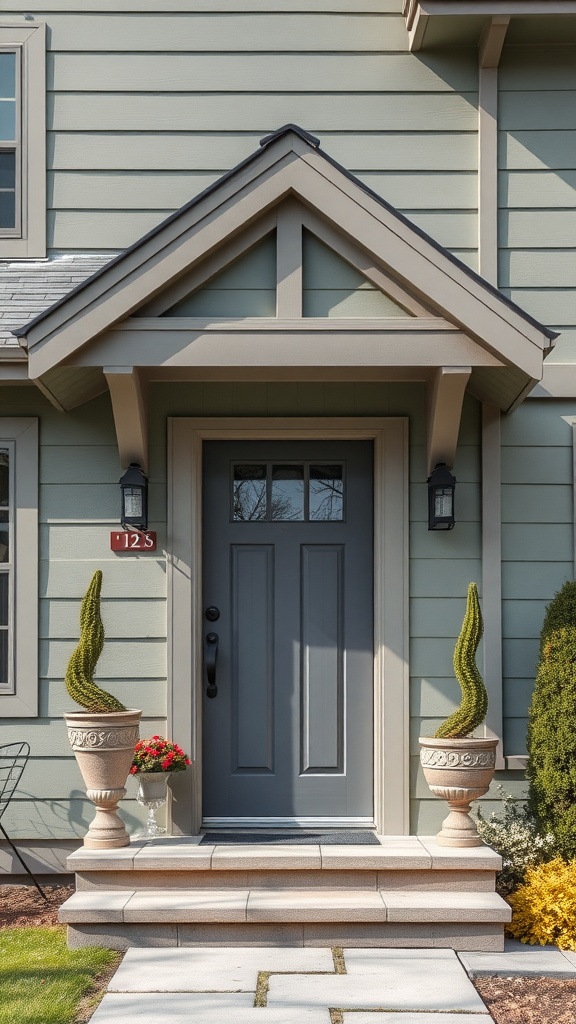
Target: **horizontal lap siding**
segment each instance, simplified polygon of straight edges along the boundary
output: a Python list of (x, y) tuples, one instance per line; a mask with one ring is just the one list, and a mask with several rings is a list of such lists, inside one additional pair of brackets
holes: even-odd
[(576, 362), (576, 49), (572, 47), (558, 48), (511, 46), (505, 49), (500, 68), (499, 145), (499, 197), (500, 237), (499, 284), (503, 292), (540, 321), (562, 332), (549, 358), (549, 362)]
[[(120, 465), (109, 399), (103, 396), (63, 416), (47, 404), (35, 389), (2, 389), (3, 416), (40, 416), (40, 563), (39, 586), (40, 635), (39, 656), (39, 717), (35, 720), (4, 719), (0, 731), (3, 743), (26, 738), (31, 745), (31, 761), (7, 816), (7, 829), (14, 838), (43, 838), (66, 839), (84, 834), (93, 814), (66, 737), (63, 712), (76, 709), (63, 684), (66, 665), (78, 639), (80, 603), (95, 569), (103, 570), (102, 613), (107, 641), (96, 671), (96, 680), (128, 706), (143, 709), (142, 735), (165, 732), (166, 704), (165, 463), (164, 446), (152, 446), (150, 476), (151, 527), (159, 532), (159, 549), (154, 555), (118, 556), (110, 552), (110, 529), (118, 529)], [(122, 802), (122, 813), (132, 832), (142, 820), (142, 810), (135, 800), (135, 787), (130, 785), (127, 800)]]
[[(576, 362), (576, 49), (506, 47), (500, 67), (499, 204), (500, 230), (499, 283), (504, 293), (542, 322), (563, 332), (549, 358), (553, 362)], [(530, 401), (502, 422), (502, 475), (503, 699), (505, 752), (510, 755), (525, 753), (528, 712), (537, 664), (540, 632), (546, 607), (566, 579), (573, 579), (573, 552), (572, 421), (576, 414), (574, 403)]]
[(48, 132), (48, 232), (50, 249), (115, 251), (128, 246), (258, 148), (260, 137), (291, 121), (320, 136), (323, 149), (474, 267), (477, 247), (476, 206), (477, 73), (475, 51), (411, 55), (404, 20), (397, 2), (319, 3), (226, 3), (118, 4), (77, 4), (77, 11), (55, 0), (42, 15), (48, 23), (47, 102)]
[(546, 607), (554, 595), (567, 579), (573, 579), (572, 422), (575, 416), (574, 403), (533, 401), (527, 403), (502, 421), (502, 489), (503, 699), (505, 752), (510, 755), (525, 753), (527, 717), (536, 671), (540, 634)]

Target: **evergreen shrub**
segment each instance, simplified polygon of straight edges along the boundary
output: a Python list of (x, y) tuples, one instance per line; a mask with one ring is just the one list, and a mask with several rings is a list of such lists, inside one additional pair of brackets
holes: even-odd
[(552, 601), (547, 609), (541, 634), (539, 663), (529, 714), (527, 750), (529, 755), (527, 778), (529, 783), (528, 806), (541, 831), (554, 833), (557, 852), (567, 860), (576, 858), (576, 581), (567, 581)]

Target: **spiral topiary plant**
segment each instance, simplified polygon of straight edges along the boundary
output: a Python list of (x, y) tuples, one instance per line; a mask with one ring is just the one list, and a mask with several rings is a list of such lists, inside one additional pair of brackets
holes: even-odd
[(468, 589), (466, 610), (460, 633), (455, 646), (453, 659), (454, 671), (462, 692), (462, 699), (459, 707), (439, 728), (435, 734), (435, 738), (463, 738), (468, 736), (481, 724), (485, 717), (488, 703), (486, 688), (475, 661), (475, 656), (483, 631), (483, 623), (476, 584), (470, 583)]
[(65, 677), (66, 688), (71, 697), (86, 710), (91, 713), (108, 713), (126, 711), (125, 706), (113, 696), (100, 688), (94, 683), (93, 674), (104, 645), (104, 630), (100, 613), (100, 597), (102, 582), (102, 572), (98, 569), (93, 576), (81, 606), (80, 619), (80, 640), (69, 661)]

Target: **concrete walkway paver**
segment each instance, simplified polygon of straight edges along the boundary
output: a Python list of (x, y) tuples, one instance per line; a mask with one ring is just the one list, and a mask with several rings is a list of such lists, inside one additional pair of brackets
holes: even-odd
[(397, 1012), (388, 1012), (370, 1011), (365, 1013), (360, 1012), (344, 1013), (344, 1024), (491, 1024), (492, 1019), (487, 1013), (481, 1014), (437, 1013), (407, 1012), (403, 1011)]
[(258, 973), (262, 971), (289, 971), (300, 973), (320, 971), (334, 973), (334, 960), (330, 949), (280, 948), (264, 948), (256, 949), (235, 947), (214, 949), (206, 948), (176, 948), (169, 951), (159, 948), (129, 949), (108, 987), (109, 992), (180, 992), (239, 991), (255, 993), (258, 980)]
[(470, 978), (482, 975), (492, 975), (508, 977), (517, 976), (539, 976), (576, 978), (576, 954), (569, 951), (562, 951), (553, 946), (530, 946), (514, 940), (506, 939), (504, 953), (458, 953), (459, 957)]
[[(347, 974), (337, 973), (331, 948), (239, 947), (191, 947), (183, 948), (133, 948), (128, 951), (92, 1019), (92, 1024), (140, 1024), (147, 1019), (161, 1024), (330, 1024), (330, 1009), (341, 1009), (345, 1024), (473, 1024), (471, 1017), (481, 1024), (492, 1024), (492, 1019), (455, 953), (449, 949), (386, 949), (358, 948), (342, 950)], [(269, 972), (267, 1006), (254, 1007), (259, 972)]]
[(300, 975), (297, 985), (294, 978), (284, 975), (271, 975), (269, 985), (268, 1006), (291, 1006), (295, 1007), (320, 1006), (354, 1010), (368, 1009), (428, 1011), (464, 1011), (470, 1013), (486, 1013), (486, 1007), (462, 968), (455, 954), (451, 958), (415, 960), (411, 958), (382, 958), (379, 972), (329, 976)]

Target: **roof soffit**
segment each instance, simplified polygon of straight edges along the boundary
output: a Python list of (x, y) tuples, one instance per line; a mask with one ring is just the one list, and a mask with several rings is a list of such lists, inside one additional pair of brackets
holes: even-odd
[(510, 42), (564, 44), (576, 41), (576, 0), (404, 0), (403, 11), (409, 38), (409, 47), (412, 52), (457, 46), (477, 46), (488, 23), (494, 17), (502, 16), (511, 18)]
[[(18, 333), (27, 334), (32, 377), (37, 377), (59, 363), (74, 360), (75, 353), (94, 338), (124, 320), (179, 279), (215, 256), (218, 250), (251, 230), (290, 197), (295, 197), (309, 212), (312, 228), (319, 222), (362, 252), (421, 304), (422, 311), (431, 310), (468, 335), (498, 360), (518, 368), (530, 378), (541, 377), (543, 355), (554, 335), (521, 311), (323, 153), (305, 135), (289, 130), (275, 134), (264, 148), (170, 218), (74, 292)], [(418, 326), (418, 310), (414, 310), (414, 327)]]

